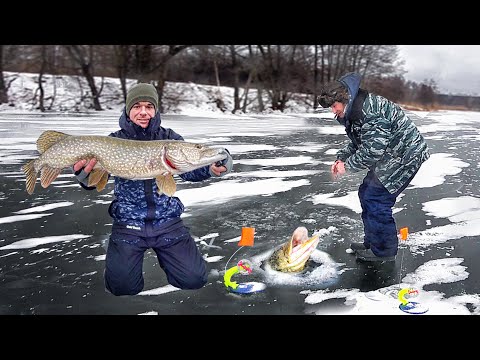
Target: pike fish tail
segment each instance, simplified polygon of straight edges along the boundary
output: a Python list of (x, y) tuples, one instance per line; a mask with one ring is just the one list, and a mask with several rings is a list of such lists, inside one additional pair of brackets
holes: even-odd
[[(41, 171), (40, 180), (42, 187), (46, 188), (55, 180), (62, 170), (61, 168), (55, 168), (45, 165), (38, 169), (37, 168), (39, 158), (30, 161), (23, 165), (22, 169), (26, 176), (26, 189), (29, 195), (33, 193), (35, 186), (38, 172)], [(71, 135), (55, 131), (49, 130), (42, 133), (36, 142), (39, 153), (42, 154), (46, 152), (49, 148), (59, 141)]]
[(26, 187), (27, 193), (31, 195), (33, 193), (37, 177), (37, 173), (35, 170), (35, 159), (34, 159), (22, 166), (22, 169), (25, 174), (26, 178)]

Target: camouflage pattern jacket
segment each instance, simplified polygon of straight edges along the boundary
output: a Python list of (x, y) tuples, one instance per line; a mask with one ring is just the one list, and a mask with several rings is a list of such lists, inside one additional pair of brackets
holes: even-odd
[(337, 158), (345, 162), (345, 167), (347, 171), (357, 172), (365, 169), (372, 170), (383, 185), (391, 194), (395, 194), (420, 167), (423, 162), (429, 158), (430, 154), (425, 140), (411, 120), (398, 105), (381, 96), (369, 93), (359, 87), (361, 79), (359, 74), (353, 73), (348, 73), (338, 80), (348, 87), (350, 99), (346, 109), (346, 115), (342, 118), (335, 117), (337, 121), (345, 126), (346, 132), (350, 140), (337, 154)]
[[(155, 179), (141, 180), (131, 180), (115, 177), (114, 199), (109, 208), (109, 214), (114, 219), (113, 230), (119, 232), (142, 236), (156, 236), (181, 224), (180, 217), (184, 210), (184, 206), (179, 198), (157, 193), (157, 187)], [(109, 136), (127, 139), (142, 140), (164, 140), (169, 139), (184, 140), (182, 136), (170, 129), (161, 127), (161, 120), (159, 112), (151, 119), (148, 127), (144, 129), (136, 125), (128, 118), (124, 109), (119, 121), (120, 129)], [(178, 175), (185, 181), (197, 182), (210, 178), (209, 165), (201, 168)]]

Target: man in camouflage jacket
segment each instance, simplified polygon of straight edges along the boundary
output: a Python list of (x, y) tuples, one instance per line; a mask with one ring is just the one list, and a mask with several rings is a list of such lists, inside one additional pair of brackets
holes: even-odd
[(430, 156), (426, 142), (413, 122), (398, 105), (381, 96), (370, 93), (360, 88), (361, 76), (356, 73), (347, 73), (338, 80), (328, 84), (323, 88), (318, 100), (323, 108), (331, 107), (337, 121), (344, 126), (349, 140), (345, 147), (337, 152), (337, 159), (330, 170), (336, 177), (348, 172), (356, 172), (367, 169), (367, 174), (359, 188), (358, 193), (362, 208), (362, 217), (365, 235), (363, 243), (352, 243), (351, 248), (355, 251), (357, 259), (365, 261), (393, 261), (398, 250), (398, 241), (396, 225), (392, 210), (398, 196), (410, 183), (422, 164)]

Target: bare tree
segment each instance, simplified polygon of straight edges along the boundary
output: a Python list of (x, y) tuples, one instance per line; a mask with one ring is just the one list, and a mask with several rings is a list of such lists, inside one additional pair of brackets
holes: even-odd
[(168, 66), (173, 57), (174, 57), (192, 45), (136, 45), (134, 53), (134, 75), (140, 82), (153, 83), (158, 93), (158, 106), (160, 111), (163, 112), (163, 107), (162, 102), (165, 83), (168, 72)]
[(71, 57), (80, 68), (82, 74), (85, 78), (87, 82), (90, 89), (95, 111), (96, 110), (101, 112), (102, 108), (99, 100), (101, 91), (98, 90), (96, 86), (95, 81), (93, 69), (93, 53), (94, 45), (66, 45), (66, 49)]
[(62, 46), (58, 45), (51, 46), (47, 46), (48, 51), (47, 52), (48, 59), (49, 69), (52, 74), (52, 92), (48, 98), (50, 98), (50, 103), (48, 107), (48, 111), (52, 109), (56, 98), (57, 90), (57, 78), (56, 74), (57, 70), (57, 63), (63, 60), (62, 56), (58, 54), (62, 52)]
[(357, 72), (361, 73), (364, 77), (371, 76), (378, 76), (382, 77), (387, 76), (402, 75), (403, 72), (402, 67), (403, 62), (399, 60), (398, 49), (398, 45), (365, 45), (365, 47), (361, 57), (359, 58)]
[(45, 72), (47, 65), (47, 59), (46, 52), (47, 54), (47, 49), (45, 45), (42, 46), (41, 57), (41, 66), (39, 72), (38, 80), (39, 100), (39, 108), (41, 112), (45, 112), (44, 99), (44, 91), (42, 81), (43, 83), (43, 76)]
[[(271, 46), (273, 45), (257, 45), (263, 59), (263, 67), (262, 72), (266, 86), (267, 92), (271, 101), (271, 108), (274, 110), (278, 110), (283, 111), (291, 94), (285, 84), (289, 82), (289, 73), (287, 70), (287, 66), (292, 66), (295, 58), (296, 45), (283, 47), (280, 45)], [(291, 56), (287, 56), (289, 52)]]
[[(134, 53), (134, 76), (141, 82), (153, 83), (157, 90), (159, 97), (159, 110), (163, 113), (163, 108), (162, 101), (165, 83), (168, 71), (168, 66), (171, 59), (191, 45), (136, 45)], [(156, 85), (154, 82), (156, 79)]]
[(400, 102), (405, 99), (406, 91), (406, 86), (403, 77), (399, 76), (388, 77), (388, 78), (376, 76), (371, 76), (364, 79), (361, 86), (369, 91), (383, 96), (394, 102)]
[(156, 66), (156, 69), (158, 69), (157, 82), (156, 86), (159, 97), (159, 107), (160, 111), (163, 111), (162, 99), (163, 97), (164, 88), (168, 71), (168, 65), (172, 58), (182, 51), (192, 45), (168, 45), (168, 52), (162, 57), (161, 57)]
[(127, 77), (129, 73), (129, 65), (133, 57), (134, 53), (133, 46), (129, 45), (114, 45), (113, 47), (115, 68), (116, 68), (118, 79), (119, 77), (122, 93), (125, 102), (127, 92), (126, 83)]
[(0, 44), (0, 104), (3, 103), (8, 103), (9, 99), (8, 98), (8, 92), (5, 83), (3, 75), (3, 52), (4, 46)]
[(153, 79), (152, 73), (153, 71), (153, 50), (152, 52), (153, 45), (136, 45), (134, 50), (135, 56), (134, 67), (136, 76), (140, 82), (148, 82)]
[(234, 107), (232, 111), (233, 114), (241, 108), (240, 103), (241, 101), (239, 93), (240, 84), (239, 77), (240, 65), (238, 61), (238, 55), (237, 50), (235, 45), (231, 45), (229, 46), (231, 58), (231, 63), (234, 79), (233, 83), (234, 95)]
[(313, 105), (314, 109), (316, 109), (318, 105), (317, 102), (317, 94), (318, 74), (318, 45), (314, 45), (314, 81), (313, 100)]
[(435, 91), (437, 86), (434, 80), (432, 79), (428, 79), (430, 80), (426, 80), (425, 79), (423, 83), (421, 83), (419, 91), (417, 97), (417, 101), (421, 104), (430, 108), (434, 103), (436, 99)]

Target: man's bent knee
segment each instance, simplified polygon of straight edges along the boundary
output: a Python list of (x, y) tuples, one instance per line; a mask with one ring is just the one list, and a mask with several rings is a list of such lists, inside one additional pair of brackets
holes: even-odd
[(106, 285), (106, 289), (112, 294), (116, 296), (131, 295), (135, 295), (141, 292), (142, 290), (142, 288), (138, 288), (134, 289), (125, 287), (113, 287)]
[(207, 277), (206, 273), (200, 276), (192, 276), (186, 279), (180, 280), (182, 281), (177, 281), (176, 284), (172, 283), (172, 285), (177, 287), (181, 289), (188, 290), (200, 289), (201, 288), (207, 283)]
[(135, 295), (139, 293), (143, 290), (143, 286), (144, 286), (143, 282), (132, 285), (131, 283), (125, 282), (121, 282), (113, 283), (106, 278), (105, 279), (105, 288), (111, 293), (116, 296), (129, 295)]

